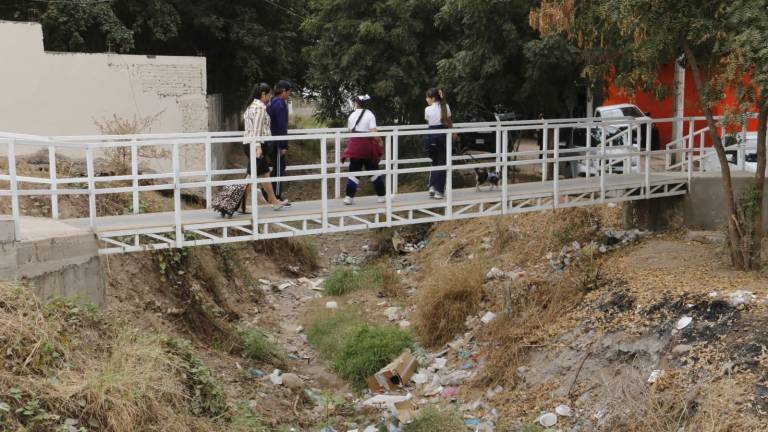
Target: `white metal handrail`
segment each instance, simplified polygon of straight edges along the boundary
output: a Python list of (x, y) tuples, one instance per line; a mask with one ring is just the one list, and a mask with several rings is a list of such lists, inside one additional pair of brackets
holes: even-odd
[[(343, 142), (350, 137), (379, 137), (384, 141), (385, 155), (378, 169), (356, 172), (357, 177), (380, 175), (386, 178), (385, 221), (368, 222), (368, 226), (389, 226), (403, 222), (397, 209), (399, 175), (447, 171), (446, 200), (417, 210), (429, 216), (426, 221), (450, 219), (470, 215), (467, 205), (479, 206), (481, 214), (503, 214), (516, 210), (509, 201), (511, 194), (507, 170), (522, 167), (541, 167), (541, 182), (548, 182), (550, 164), (554, 175), (551, 181), (552, 208), (571, 204), (562, 193), (561, 163), (584, 164), (587, 179), (598, 178), (599, 194), (588, 202), (606, 202), (617, 199), (635, 199), (639, 196), (650, 197), (655, 193), (649, 177), (653, 171), (651, 156), (682, 153), (687, 163), (680, 163), (681, 172), (690, 176), (695, 150), (692, 139), (677, 141), (686, 143), (684, 149), (678, 149), (676, 141), (669, 149), (654, 151), (650, 148), (652, 123), (689, 121), (690, 126), (704, 118), (692, 117), (682, 119), (639, 120), (626, 118), (608, 119), (567, 119), (460, 124), (451, 129), (429, 130), (422, 125), (382, 127), (378, 132), (355, 134), (341, 128), (293, 132), (287, 136), (258, 138), (260, 142), (283, 140), (320, 142), (319, 162), (289, 167), (289, 175), (279, 178), (281, 182), (321, 181), (320, 219), (304, 220), (301, 232), (288, 224), (297, 222), (288, 218), (278, 225), (289, 234), (318, 232), (307, 227), (318, 221), (325, 233), (343, 229), (343, 218), (339, 226), (330, 223), (329, 201), (341, 197), (341, 180), (349, 175), (340, 159)], [(0, 176), (1, 196), (11, 197), (12, 216), (20, 222), (19, 197), (46, 196), (51, 199), (51, 218), (59, 219), (58, 197), (66, 195), (88, 195), (88, 225), (97, 230), (100, 215), (96, 214), (96, 198), (106, 194), (132, 194), (132, 215), (141, 215), (139, 194), (150, 191), (172, 191), (174, 197), (173, 236), (163, 244), (179, 247), (204, 241), (185, 239), (190, 235), (182, 221), (181, 194), (189, 191), (204, 189), (206, 206), (210, 206), (213, 188), (233, 184), (248, 184), (256, 187), (275, 178), (221, 179), (216, 177), (245, 174), (244, 168), (224, 169), (212, 165), (212, 148), (218, 145), (256, 141), (242, 137), (242, 132), (186, 134), (155, 134), (120, 136), (40, 137), (0, 132), (0, 146), (8, 149), (9, 172)], [(462, 208), (456, 209), (452, 173), (482, 168), (501, 172), (501, 202), (483, 210), (487, 197), (472, 199)], [(435, 133), (446, 135), (446, 163), (439, 166), (426, 165), (431, 161), (424, 157), (400, 158), (403, 137), (422, 137)], [(48, 149), (50, 171), (46, 178), (17, 174), (17, 149), (23, 146), (43, 147)], [(496, 137), (496, 152), (469, 155), (453, 155), (451, 142), (454, 134), (493, 133)], [(95, 171), (96, 152), (115, 148), (130, 149), (129, 174), (99, 175)], [(142, 172), (137, 149), (152, 146), (171, 147), (171, 169), (161, 172)], [(57, 151), (77, 149), (85, 152), (86, 175), (81, 177), (60, 177), (56, 170)], [(252, 194), (251, 205), (253, 212), (249, 228), (239, 222), (222, 221), (203, 225), (224, 229), (222, 242), (229, 241), (227, 227), (234, 227), (254, 239), (271, 235), (258, 230), (265, 224), (260, 217), (256, 194)], [(509, 133), (542, 133), (544, 145), (536, 150), (509, 150)], [(641, 180), (633, 180), (637, 192), (618, 198), (610, 196), (606, 177), (622, 176), (633, 179), (641, 173)], [(586, 129), (585, 147), (560, 148), (559, 139), (575, 129)], [(192, 146), (195, 154), (203, 157), (203, 167), (181, 170), (181, 154), (183, 146)], [(123, 244), (122, 250), (141, 250), (137, 230), (135, 246), (107, 236), (110, 244)], [(373, 210), (350, 208), (348, 217), (358, 221)], [(591, 144), (591, 128), (602, 132), (603, 139), (596, 147)], [(605, 128), (625, 127), (609, 139), (605, 137)], [(207, 238), (213, 235), (198, 228), (189, 231)], [(549, 148), (549, 131), (553, 132), (556, 145)], [(679, 167), (665, 165), (660, 172)], [(48, 188), (26, 188), (33, 185), (44, 185)], [(690, 136), (703, 136), (703, 129)], [(443, 214), (435, 213), (436, 206), (442, 208)], [(252, 171), (257, 167), (251, 157)], [(645, 143), (635, 142), (644, 136)], [(700, 146), (699, 157), (704, 156)]]

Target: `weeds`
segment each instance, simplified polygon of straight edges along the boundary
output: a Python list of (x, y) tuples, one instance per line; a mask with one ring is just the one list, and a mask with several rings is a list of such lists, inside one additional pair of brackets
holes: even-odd
[(364, 387), (366, 378), (376, 372), (400, 354), (404, 349), (413, 347), (413, 340), (409, 334), (395, 327), (383, 327), (362, 325), (350, 336), (346, 339), (341, 351), (337, 355), (333, 364), (335, 369), (341, 376), (350, 380), (358, 387)]
[(325, 294), (336, 296), (340, 296), (363, 289), (372, 289), (394, 294), (397, 294), (399, 290), (399, 278), (396, 273), (388, 269), (382, 265), (372, 265), (359, 270), (357, 269), (337, 269), (325, 280), (324, 285)]
[(474, 262), (440, 268), (432, 278), (427, 281), (416, 302), (416, 310), (415, 329), (421, 341), (427, 346), (433, 347), (446, 343), (455, 335), (463, 330), (466, 317), (477, 313), (483, 293), (484, 271), (484, 266)]
[(467, 429), (460, 415), (454, 411), (441, 411), (433, 406), (426, 406), (419, 411), (415, 419), (410, 423), (403, 427), (403, 432), (431, 432), (458, 431)]
[(252, 243), (255, 250), (262, 253), (276, 261), (294, 265), (299, 265), (310, 271), (319, 268), (320, 254), (317, 247), (311, 239), (303, 238), (281, 238)]
[(358, 328), (363, 324), (362, 314), (360, 310), (350, 307), (344, 307), (337, 309), (320, 309), (309, 317), (307, 328), (307, 336), (309, 341), (318, 351), (323, 358), (332, 361), (336, 354), (341, 351), (347, 338)]
[(261, 331), (250, 327), (241, 327), (239, 332), (243, 342), (243, 355), (249, 359), (259, 361), (269, 361), (273, 363), (281, 363), (284, 361), (283, 356), (279, 351), (276, 345), (269, 340)]

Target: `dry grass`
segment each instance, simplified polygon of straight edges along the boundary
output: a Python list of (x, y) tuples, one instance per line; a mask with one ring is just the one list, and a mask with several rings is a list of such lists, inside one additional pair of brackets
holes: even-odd
[(606, 383), (606, 387), (612, 398), (615, 406), (611, 408), (615, 414), (606, 420), (606, 430), (620, 430), (630, 432), (661, 431), (729, 432), (766, 430), (768, 423), (749, 408), (750, 393), (757, 377), (749, 374), (731, 378), (706, 378), (693, 376), (687, 372), (673, 370), (666, 373), (653, 385), (646, 384), (646, 377), (636, 370), (634, 374), (623, 375), (621, 380)]
[(485, 266), (477, 262), (459, 264), (433, 269), (433, 275), (420, 291), (416, 304), (415, 321), (415, 330), (420, 339), (426, 346), (433, 347), (443, 344), (451, 340), (455, 335), (463, 330), (466, 317), (477, 313), (484, 292), (483, 287)]
[(481, 378), (486, 383), (513, 383), (516, 378), (515, 372), (528, 350), (539, 346), (555, 333), (570, 325), (567, 315), (583, 299), (583, 293), (574, 281), (579, 270), (573, 269), (556, 281), (546, 278), (529, 277), (507, 285), (497, 293), (502, 299), (497, 298), (496, 302), (504, 305), (504, 313), (490, 324), (483, 337), (487, 342), (492, 342), (496, 348), (489, 352), (488, 365), (484, 370), (486, 375)]
[(107, 323), (93, 310), (61, 299), (43, 306), (26, 287), (0, 284), (0, 339), (4, 349), (0, 371), (0, 423), (14, 430), (59, 430), (67, 418), (77, 419), (90, 429), (124, 432), (140, 430), (155, 431), (226, 430), (229, 409), (223, 396), (189, 346), (152, 332), (144, 332), (125, 325)]

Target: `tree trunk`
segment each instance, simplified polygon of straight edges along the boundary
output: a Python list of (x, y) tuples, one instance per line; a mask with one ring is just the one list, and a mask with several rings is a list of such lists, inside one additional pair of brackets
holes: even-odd
[(710, 137), (717, 154), (720, 165), (724, 191), (728, 207), (728, 220), (729, 248), (732, 265), (738, 269), (745, 269), (745, 265), (748, 259), (744, 254), (739, 218), (727, 156), (720, 138), (717, 132), (717, 125), (710, 104), (702, 98), (705, 93), (702, 76), (695, 56), (687, 40), (683, 39), (680, 42), (692, 71), (696, 89), (702, 99), (700, 101), (706, 116)]
[(752, 246), (749, 267), (753, 269), (759, 269), (761, 262), (761, 252), (762, 240), (764, 235), (763, 224), (763, 212), (762, 212), (766, 172), (766, 129), (768, 126), (768, 99), (761, 97), (758, 119), (757, 144), (757, 169), (755, 177), (755, 203), (756, 207), (753, 217)]

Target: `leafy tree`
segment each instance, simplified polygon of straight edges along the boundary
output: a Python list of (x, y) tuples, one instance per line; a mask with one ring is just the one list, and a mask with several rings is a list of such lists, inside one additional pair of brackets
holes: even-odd
[(440, 2), (433, 0), (394, 0), (367, 2), (352, 0), (310, 0), (311, 16), (302, 27), (313, 44), (303, 50), (309, 62), (308, 83), (319, 95), (319, 117), (326, 120), (339, 121), (344, 118), (349, 101), (355, 94), (368, 93), (373, 96), (372, 107), (381, 123), (417, 121), (423, 119), (424, 93), (428, 88), (436, 85), (436, 61), (442, 48), (440, 41), (441, 35), (434, 27), (433, 21)]
[[(709, 128), (710, 137), (719, 158), (728, 213), (730, 254), (733, 265), (738, 268), (751, 268), (758, 265), (754, 257), (759, 256), (760, 243), (743, 228), (749, 226), (762, 227), (762, 216), (760, 211), (749, 214), (739, 211), (738, 200), (734, 192), (727, 156), (719, 135), (712, 107), (724, 101), (724, 65), (735, 53), (737, 42), (730, 43), (735, 33), (751, 40), (753, 35), (748, 36), (733, 21), (728, 25), (729, 7), (739, 8), (738, 3), (719, 0), (694, 1), (690, 0), (668, 0), (646, 1), (607, 0), (596, 2), (585, 0), (545, 1), (531, 15), (531, 23), (545, 35), (564, 33), (578, 43), (587, 62), (586, 74), (596, 82), (611, 73), (617, 84), (625, 88), (647, 90), (658, 88), (657, 73), (661, 67), (683, 57), (691, 70)], [(755, 46), (741, 41), (742, 58), (750, 65), (759, 53)], [(740, 19), (746, 21), (757, 20), (761, 10), (758, 6), (752, 14), (743, 15)], [(731, 77), (733, 81), (742, 81), (744, 68), (739, 71), (734, 69)], [(757, 179), (763, 178), (764, 173), (758, 172)], [(758, 186), (759, 194), (762, 195), (762, 186)], [(765, 157), (764, 146), (760, 158)]]

